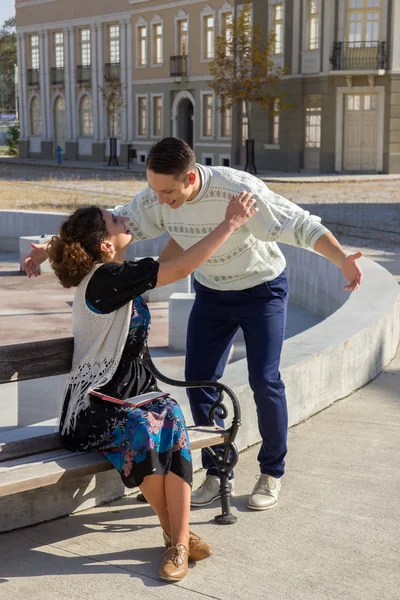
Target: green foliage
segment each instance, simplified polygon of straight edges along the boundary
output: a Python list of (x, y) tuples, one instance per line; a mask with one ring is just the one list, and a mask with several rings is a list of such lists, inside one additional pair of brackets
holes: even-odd
[(260, 106), (271, 114), (274, 114), (275, 108), (279, 102), (280, 109), (285, 108), (282, 95), (279, 91), (279, 84), (282, 77), (285, 73), (284, 69), (277, 67), (273, 60), (275, 36), (272, 32), (266, 40), (264, 40), (259, 25), (252, 25), (251, 3), (247, 0), (240, 13), (227, 28), (223, 35), (217, 37), (215, 58), (209, 65), (210, 74), (214, 77), (209, 85), (219, 97), (224, 98), (226, 108), (244, 101), (248, 118), (248, 135), (250, 139), (250, 116), (249, 105), (253, 103)]
[(8, 150), (8, 154), (12, 156), (19, 156), (19, 146), (20, 128), (19, 123), (17, 123), (8, 127), (7, 131), (8, 135), (7, 144)]
[(15, 67), (17, 63), (17, 49), (15, 27), (15, 17), (4, 22), (0, 29), (0, 111), (2, 110), (6, 113), (15, 113)]

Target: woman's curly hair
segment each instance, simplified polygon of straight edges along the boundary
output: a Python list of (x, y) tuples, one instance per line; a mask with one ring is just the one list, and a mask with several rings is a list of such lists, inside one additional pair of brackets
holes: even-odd
[(96, 264), (105, 262), (105, 256), (100, 247), (101, 242), (108, 238), (108, 234), (105, 221), (100, 208), (93, 206), (80, 208), (70, 215), (60, 228), (59, 235), (53, 236), (48, 246), (48, 253), (51, 266), (63, 287), (68, 288), (77, 286)]

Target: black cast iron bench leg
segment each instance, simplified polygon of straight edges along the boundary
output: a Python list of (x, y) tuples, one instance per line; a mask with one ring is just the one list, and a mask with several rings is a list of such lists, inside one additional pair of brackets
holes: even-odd
[(216, 410), (219, 418), (226, 419), (228, 412), (227, 408), (223, 402), (225, 392), (232, 402), (233, 410), (232, 426), (225, 430), (226, 438), (223, 448), (214, 449), (210, 447), (205, 448), (212, 459), (217, 468), (220, 480), (220, 486), (222, 514), (215, 517), (215, 521), (220, 524), (232, 524), (236, 522), (238, 518), (232, 515), (230, 505), (231, 495), (229, 487), (229, 477), (238, 461), (238, 452), (235, 441), (239, 427), (241, 423), (241, 414), (239, 402), (233, 391), (227, 386), (219, 382), (211, 381), (190, 382), (175, 380), (162, 374), (154, 364), (147, 348), (143, 357), (156, 379), (172, 386), (190, 388), (207, 387), (211, 387), (217, 390), (219, 394), (218, 398), (211, 406), (209, 412), (209, 421), (210, 425), (215, 425), (215, 420)]

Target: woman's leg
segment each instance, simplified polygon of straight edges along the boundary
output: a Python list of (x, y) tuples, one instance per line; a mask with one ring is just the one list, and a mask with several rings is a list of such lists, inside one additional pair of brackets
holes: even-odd
[(157, 514), (162, 528), (170, 537), (171, 533), (170, 521), (165, 491), (165, 481), (166, 477), (163, 475), (154, 474), (145, 477), (139, 488), (144, 495), (147, 501)]
[(170, 533), (172, 547), (182, 543), (187, 549), (189, 546), (189, 531), (190, 503), (191, 489), (188, 483), (174, 473), (170, 472), (165, 476), (165, 494), (167, 509), (169, 515)]

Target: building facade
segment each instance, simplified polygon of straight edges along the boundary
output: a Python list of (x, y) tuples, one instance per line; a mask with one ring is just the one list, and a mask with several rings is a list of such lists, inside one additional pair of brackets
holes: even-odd
[[(274, 61), (288, 72), (282, 80), (282, 90), (287, 108), (270, 115), (255, 105), (247, 116), (242, 109), (219, 111), (220, 101), (209, 87), (209, 63), (214, 58), (216, 36), (224, 35), (229, 21), (241, 6), (233, 0), (114, 0), (112, 7), (103, 0), (16, 0), (21, 135), (20, 156), (52, 158), (59, 146), (66, 159), (104, 162), (109, 152), (109, 136), (115, 132), (118, 156), (125, 162), (129, 143), (136, 149), (138, 163), (144, 163), (150, 146), (163, 136), (174, 135), (189, 141), (202, 164), (233, 166), (244, 165), (244, 148), (248, 117), (255, 142), (256, 165), (259, 170), (334, 172), (400, 172), (400, 36), (396, 35), (396, 24), (400, 27), (400, 0), (252, 0), (253, 21), (260, 25), (264, 34), (275, 32)], [(111, 77), (118, 77), (124, 91), (124, 104), (117, 119), (107, 118), (102, 89)]]

